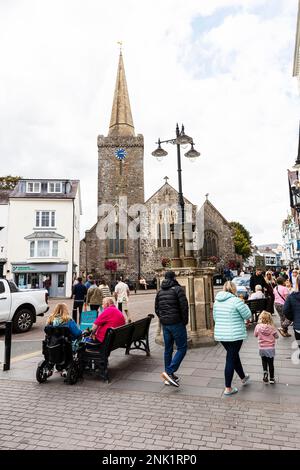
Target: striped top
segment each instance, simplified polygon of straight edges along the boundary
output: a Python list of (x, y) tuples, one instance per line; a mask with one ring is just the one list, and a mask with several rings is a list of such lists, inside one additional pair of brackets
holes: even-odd
[(111, 293), (109, 288), (108, 285), (103, 285), (102, 283), (99, 287), (99, 288), (101, 291), (104, 299), (106, 297), (111, 297)]
[(242, 340), (247, 338), (247, 333), (245, 323), (246, 320), (251, 318), (251, 312), (248, 306), (240, 299), (228, 292), (222, 291), (216, 295), (213, 311), (213, 315), (215, 323), (214, 336), (217, 341), (226, 341), (230, 342), (235, 341)]

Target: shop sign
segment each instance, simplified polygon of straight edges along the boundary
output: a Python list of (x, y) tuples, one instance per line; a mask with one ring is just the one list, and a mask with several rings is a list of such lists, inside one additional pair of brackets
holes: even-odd
[(29, 266), (13, 266), (12, 270), (14, 273), (23, 272), (36, 272), (36, 268)]

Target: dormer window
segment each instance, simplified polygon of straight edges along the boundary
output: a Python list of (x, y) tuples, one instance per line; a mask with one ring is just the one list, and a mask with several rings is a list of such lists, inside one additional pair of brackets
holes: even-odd
[(62, 182), (49, 182), (48, 185), (48, 192), (51, 193), (62, 193)]
[(39, 182), (27, 182), (26, 185), (26, 192), (29, 193), (40, 193), (41, 187), (41, 183)]

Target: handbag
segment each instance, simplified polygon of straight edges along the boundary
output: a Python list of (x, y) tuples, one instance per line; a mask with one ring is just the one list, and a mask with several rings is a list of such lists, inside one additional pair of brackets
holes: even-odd
[(278, 286), (276, 286), (276, 289), (278, 294), (285, 303), (286, 298), (285, 300), (284, 298), (280, 293), (278, 289)]

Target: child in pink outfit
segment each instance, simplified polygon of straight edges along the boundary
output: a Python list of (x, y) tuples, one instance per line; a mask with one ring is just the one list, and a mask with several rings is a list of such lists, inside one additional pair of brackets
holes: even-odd
[[(258, 323), (254, 331), (254, 336), (258, 337), (259, 349), (259, 353), (261, 357), (262, 361), (263, 371), (263, 382), (273, 384), (275, 383), (274, 372), (275, 343), (275, 339), (279, 337), (275, 327), (272, 316), (269, 312), (263, 310), (259, 316)], [(268, 369), (270, 375), (270, 379), (269, 381)]]

